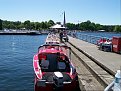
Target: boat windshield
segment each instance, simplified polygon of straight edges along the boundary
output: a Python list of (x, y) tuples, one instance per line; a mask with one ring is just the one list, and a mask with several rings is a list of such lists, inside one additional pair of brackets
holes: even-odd
[[(46, 54), (46, 58), (44, 54), (43, 58), (40, 58), (39, 63), (41, 68), (43, 72), (53, 72), (57, 71), (64, 72), (70, 72), (69, 62), (68, 58), (64, 55), (59, 55), (54, 53), (52, 54)], [(41, 55), (40, 57), (42, 57)]]

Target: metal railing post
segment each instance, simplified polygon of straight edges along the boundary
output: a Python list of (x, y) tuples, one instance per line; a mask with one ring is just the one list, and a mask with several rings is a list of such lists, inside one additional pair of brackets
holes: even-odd
[(105, 91), (113, 91), (112, 88), (114, 85), (114, 81), (108, 85), (104, 90)]

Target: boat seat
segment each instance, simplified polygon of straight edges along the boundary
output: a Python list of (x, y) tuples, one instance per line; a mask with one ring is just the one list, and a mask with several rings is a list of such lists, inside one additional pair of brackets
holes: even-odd
[(49, 63), (49, 61), (47, 60), (42, 60), (41, 62), (41, 66), (43, 70), (46, 69), (48, 69)]
[(58, 62), (58, 68), (61, 70), (65, 70), (66, 66), (67, 65), (63, 62)]

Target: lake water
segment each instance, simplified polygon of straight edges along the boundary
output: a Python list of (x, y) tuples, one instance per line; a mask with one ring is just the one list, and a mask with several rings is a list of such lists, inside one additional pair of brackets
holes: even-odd
[(84, 34), (96, 36), (103, 37), (112, 38), (114, 36), (121, 37), (121, 33), (117, 33), (109, 32), (80, 32), (77, 34)]
[(32, 62), (33, 64), (33, 57), (35, 53), (36, 53), (39, 46), (45, 42), (46, 36), (47, 35), (28, 36), (30, 35), (0, 35), (0, 91), (20, 91), (24, 90), (29, 91), (33, 91), (34, 89), (34, 72)]
[(97, 39), (98, 40), (102, 37), (109, 38), (107, 39), (111, 39), (114, 37), (112, 36), (121, 37), (121, 33), (117, 33), (107, 32), (77, 32), (77, 34), (76, 34), (78, 39), (80, 39), (91, 43), (96, 44), (97, 43)]

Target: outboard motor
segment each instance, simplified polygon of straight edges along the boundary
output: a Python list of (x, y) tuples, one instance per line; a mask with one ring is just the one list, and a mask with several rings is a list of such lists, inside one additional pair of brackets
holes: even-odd
[(63, 74), (60, 72), (54, 72), (53, 81), (54, 81), (55, 89), (59, 89), (60, 90), (63, 86)]

